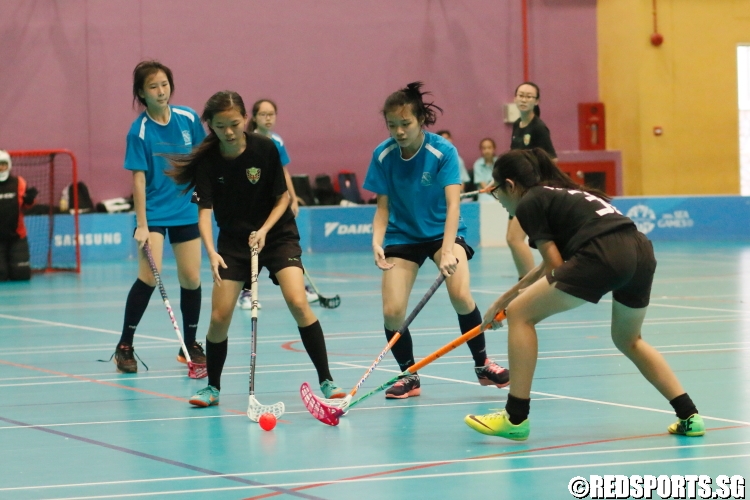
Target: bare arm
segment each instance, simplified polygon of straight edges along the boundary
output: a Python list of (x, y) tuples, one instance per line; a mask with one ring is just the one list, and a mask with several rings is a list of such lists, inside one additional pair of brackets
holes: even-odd
[(149, 233), (146, 212), (146, 189), (145, 191), (146, 182), (145, 171), (139, 171), (137, 170), (133, 172), (133, 191), (134, 207), (136, 215), (136, 229), (134, 237), (138, 244), (139, 249), (143, 247), (149, 237)]
[(383, 247), (382, 247), (387, 227), (389, 216), (388, 195), (377, 195), (377, 206), (375, 215), (373, 221), (373, 235), (372, 244), (375, 262), (378, 268), (385, 271), (392, 268), (393, 264), (388, 263), (385, 259)]
[(559, 266), (564, 262), (556, 245), (552, 240), (540, 240), (536, 242), (543, 259), (542, 262), (528, 273), (517, 283), (497, 299), (493, 303), (485, 313), (482, 325), (483, 328), (493, 322), (493, 319), (498, 312), (506, 309), (511, 302), (526, 288), (538, 280), (545, 276), (547, 272)]
[(283, 169), (286, 183), (290, 200), (290, 207), (295, 217), (298, 215), (299, 209), (299, 201), (296, 194), (291, 177), (286, 166), (284, 166)]
[(199, 218), (198, 225), (202, 241), (206, 249), (214, 281), (219, 287), (221, 283), (221, 279), (219, 275), (219, 266), (227, 268), (221, 256), (217, 253), (214, 245), (212, 216), (213, 210), (209, 208), (199, 208)]
[(457, 267), (458, 260), (453, 254), (453, 249), (456, 238), (460, 213), (460, 186), (457, 184), (445, 186), (445, 192), (447, 209), (440, 263), (439, 267), (441, 271), (445, 276), (449, 276), (454, 273)]

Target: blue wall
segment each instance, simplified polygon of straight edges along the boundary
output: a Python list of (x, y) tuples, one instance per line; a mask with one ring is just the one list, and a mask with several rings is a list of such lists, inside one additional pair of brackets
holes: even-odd
[[(616, 198), (612, 202), (621, 212), (634, 220), (641, 231), (654, 241), (750, 241), (750, 197), (730, 196), (690, 197), (638, 197)], [(371, 251), (372, 222), (375, 211), (374, 204), (354, 207), (302, 207), (297, 219), (303, 251), (316, 253)], [(85, 214), (79, 218), (82, 263), (134, 258), (136, 249), (132, 236), (135, 225), (134, 213), (121, 214)], [(73, 253), (72, 240), (74, 232), (71, 215), (55, 216), (55, 226), (53, 242), (53, 260), (71, 260)], [(32, 251), (32, 267), (38, 267), (45, 263), (47, 246), (33, 243), (46, 241), (47, 219), (43, 217), (26, 217)], [(460, 208), (467, 227), (467, 242), (476, 249), (480, 244), (480, 217), (481, 203), (463, 203)], [(164, 255), (171, 256), (171, 246), (166, 246)], [(219, 233), (215, 227), (214, 236)]]

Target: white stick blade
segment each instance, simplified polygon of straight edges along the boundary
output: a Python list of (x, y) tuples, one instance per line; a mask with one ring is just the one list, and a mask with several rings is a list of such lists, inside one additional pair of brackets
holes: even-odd
[(283, 402), (279, 402), (272, 405), (263, 405), (253, 396), (249, 396), (249, 403), (247, 413), (249, 419), (254, 422), (258, 422), (260, 416), (266, 413), (272, 413), (276, 419), (280, 418), (285, 412), (285, 406)]

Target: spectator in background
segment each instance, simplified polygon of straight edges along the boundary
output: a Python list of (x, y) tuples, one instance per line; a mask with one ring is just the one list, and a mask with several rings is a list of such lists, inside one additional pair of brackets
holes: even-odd
[(30, 280), (31, 275), (29, 246), (22, 211), (32, 206), (38, 192), (36, 188), (32, 187), (27, 188), (25, 180), (20, 176), (11, 175), (12, 161), (10, 156), (5, 150), (0, 150), (0, 281), (15, 281)]
[[(460, 175), (462, 184), (461, 185), (461, 192), (465, 191), (467, 184), (472, 182), (472, 177), (466, 169), (465, 162), (459, 154), (458, 159)], [(453, 144), (452, 136), (449, 130), (441, 130), (436, 133), (441, 136), (452, 144)]]
[[(494, 140), (490, 138), (485, 138), (480, 141), (479, 148), (481, 153), (481, 157), (475, 161), (473, 168), (474, 174), (474, 179), (477, 189), (482, 189), (493, 183), (492, 173), (494, 164), (497, 159), (496, 152), (496, 146)], [(490, 193), (478, 194), (478, 201), (483, 202), (491, 202), (495, 200)]]
[[(514, 101), (521, 115), (513, 124), (510, 149), (532, 149), (538, 147), (544, 150), (552, 160), (557, 165), (557, 155), (552, 143), (549, 129), (541, 119), (539, 106), (540, 90), (534, 82), (524, 82), (516, 88)], [(510, 216), (506, 234), (506, 239), (519, 275), (519, 280), (534, 268), (534, 258), (530, 248), (526, 241), (526, 235), (517, 220)]]

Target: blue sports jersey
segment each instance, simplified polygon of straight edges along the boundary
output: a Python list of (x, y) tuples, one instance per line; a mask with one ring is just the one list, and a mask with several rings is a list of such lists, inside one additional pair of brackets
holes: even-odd
[(282, 167), (284, 167), (291, 162), (286, 149), (283, 140), (278, 134), (272, 133), (270, 137), (276, 146), (280, 156), (281, 162)]
[[(363, 187), (378, 194), (387, 195), (389, 200), (389, 218), (384, 245), (412, 244), (443, 239), (446, 219), (447, 207), (445, 196), (445, 186), (461, 183), (457, 149), (441, 136), (425, 131), (423, 144), (415, 155), (407, 160), (402, 159), (400, 149), (396, 141), (392, 137), (379, 145), (374, 151)], [(466, 228), (463, 219), (459, 217), (457, 236), (465, 238)]]
[(167, 160), (158, 154), (187, 154), (205, 138), (206, 134), (198, 116), (193, 110), (187, 107), (170, 105), (171, 113), (169, 123), (163, 125), (152, 120), (145, 111), (134, 121), (127, 136), (127, 144), (124, 164), (124, 168), (133, 171), (144, 171), (146, 178), (146, 211), (147, 221), (150, 226), (176, 226), (198, 223), (198, 211), (196, 205), (191, 202), (191, 191), (183, 195), (181, 191), (187, 186), (179, 186), (163, 172), (171, 168)]

